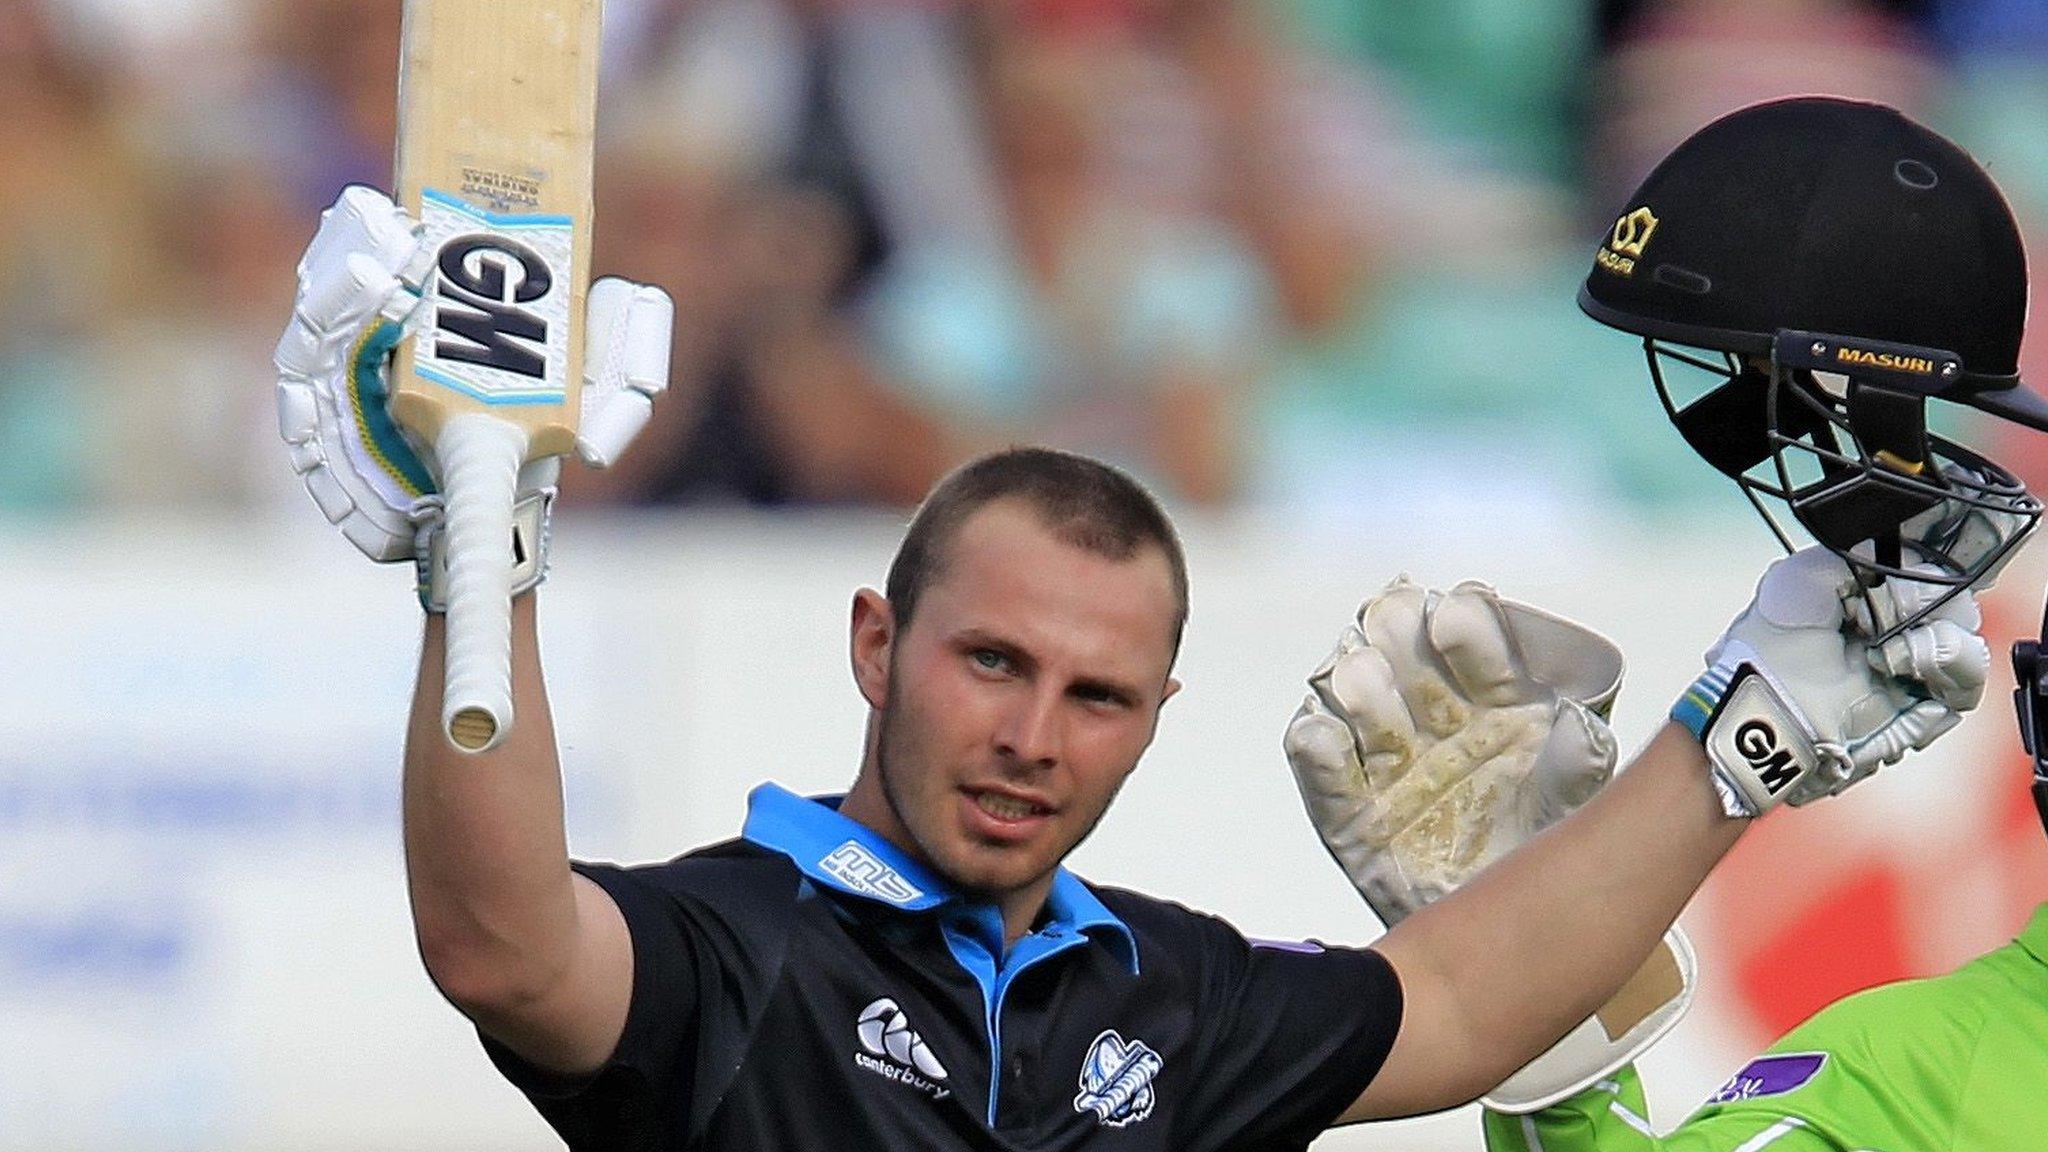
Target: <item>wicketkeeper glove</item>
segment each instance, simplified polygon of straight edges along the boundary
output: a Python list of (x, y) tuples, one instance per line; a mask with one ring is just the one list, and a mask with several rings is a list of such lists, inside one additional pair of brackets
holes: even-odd
[[(429, 447), (410, 440), (385, 411), (393, 350), (418, 318), (424, 263), (417, 223), (387, 196), (371, 188), (351, 185), (321, 217), (319, 229), (299, 264), (294, 314), (276, 350), (278, 418), (292, 464), (325, 516), (363, 553), (378, 562), (415, 561), (422, 603), (431, 611), (444, 610), (446, 568), (436, 465)], [(654, 397), (666, 387), (674, 304), (660, 288), (608, 277), (592, 284), (587, 301), (585, 366), (576, 452), (587, 465), (604, 468), (616, 460), (648, 422)], [(515, 593), (531, 588), (544, 578), (559, 458), (529, 462), (521, 471), (515, 514)]]
[[(1431, 591), (1402, 578), (1365, 603), (1329, 658), (1310, 677), (1311, 691), (1287, 729), (1285, 751), (1312, 821), (1321, 839), (1380, 918), (1390, 926), (1456, 888), (1483, 868), (1588, 800), (1612, 776), (1617, 750), (1606, 720), (1625, 671), (1622, 654), (1610, 641), (1583, 626), (1499, 595), (1485, 583), (1465, 582), (1446, 592)], [(1526, 1112), (1566, 1098), (1627, 1062), (1676, 1023), (1692, 1000), (1695, 972), (1691, 948), (1675, 928), (1626, 992), (1488, 1095), (1490, 1107)]]
[(1865, 588), (1840, 557), (1811, 547), (1777, 561), (1763, 574), (1754, 599), (1706, 655), (1707, 670), (1671, 709), (1671, 716), (1702, 741), (1724, 809), (1732, 817), (1752, 817), (1780, 804), (1800, 805), (1837, 793), (1914, 750), (1927, 747), (1981, 701), (1990, 660), (1976, 600), (1968, 589), (1955, 595), (1924, 619), (1879, 646), (1871, 639), (1949, 590), (1940, 586), (1895, 577)]

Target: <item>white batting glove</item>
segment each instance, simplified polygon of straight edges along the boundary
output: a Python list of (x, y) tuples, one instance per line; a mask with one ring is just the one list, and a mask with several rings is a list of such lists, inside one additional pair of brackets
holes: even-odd
[(275, 353), (280, 431), (289, 449), (291, 463), (327, 519), (373, 561), (411, 560), (417, 527), (413, 516), (436, 488), (432, 473), (384, 409), (386, 363), (419, 299), (402, 278), (419, 249), (416, 223), (380, 192), (352, 185), (321, 216), (319, 229), (300, 262), (294, 312)]
[[(1922, 556), (1941, 555), (1965, 571), (1996, 550), (2000, 559), (1970, 586), (1978, 593), (1991, 589), (2003, 568), (2019, 550), (2005, 548), (2012, 537), (2030, 532), (2037, 521), (2031, 516), (2001, 509), (1995, 501), (1945, 500), (1903, 523), (1900, 530), (1905, 547)], [(1942, 473), (1959, 492), (1983, 491), (1989, 482), (1981, 473), (1955, 462), (1945, 462)]]
[[(385, 411), (392, 351), (418, 315), (423, 268), (416, 222), (379, 190), (351, 185), (321, 217), (320, 227), (299, 265), (296, 307), (276, 352), (280, 430), (294, 467), (328, 520), (365, 554), (378, 562), (414, 561), (420, 565), (422, 598), (433, 608), (446, 601), (436, 583), (445, 576), (435, 462), (428, 447), (410, 440)], [(576, 448), (579, 458), (598, 468), (614, 462), (647, 423), (654, 397), (666, 386), (673, 304), (661, 289), (617, 279), (594, 282), (587, 300), (585, 368)], [(515, 517), (517, 560), (514, 590), (529, 588), (543, 578), (558, 459), (544, 459), (522, 468)]]
[(1706, 656), (1708, 669), (1673, 707), (1670, 716), (1702, 739), (1724, 809), (1731, 817), (1755, 816), (1781, 803), (1797, 806), (1837, 793), (1915, 749), (1925, 748), (1981, 701), (1990, 660), (1976, 601), (1967, 589), (1879, 648), (1870, 642), (1887, 623), (1905, 618), (1948, 589), (1915, 581), (1888, 579), (1866, 590), (1838, 556), (1810, 547), (1771, 564), (1759, 584), (1755, 598)]
[[(1390, 926), (1445, 894), (1590, 798), (1612, 776), (1617, 750), (1606, 720), (1624, 672), (1623, 656), (1609, 640), (1578, 624), (1500, 595), (1484, 583), (1464, 582), (1447, 592), (1429, 591), (1402, 578), (1365, 603), (1331, 655), (1310, 678), (1311, 692), (1287, 729), (1284, 747), (1316, 832), (1381, 919)], [(1487, 1095), (1487, 1105), (1503, 1111), (1532, 1111), (1577, 1093), (1638, 1055), (1677, 1022), (1691, 1002), (1697, 974), (1689, 942), (1674, 928), (1624, 992)]]

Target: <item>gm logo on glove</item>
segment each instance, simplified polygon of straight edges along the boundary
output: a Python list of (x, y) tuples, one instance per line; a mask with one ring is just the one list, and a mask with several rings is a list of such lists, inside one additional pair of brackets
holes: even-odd
[(1821, 768), (1822, 750), (1790, 700), (1765, 671), (1746, 661), (1736, 666), (1732, 681), (1710, 716), (1703, 741), (1707, 754), (1727, 783), (1739, 790), (1758, 811), (1770, 807), (1783, 792)]
[(1751, 719), (1742, 723), (1735, 732), (1736, 747), (1757, 777), (1758, 781), (1770, 795), (1775, 796), (1800, 775), (1791, 753), (1780, 748), (1776, 731), (1763, 719)]

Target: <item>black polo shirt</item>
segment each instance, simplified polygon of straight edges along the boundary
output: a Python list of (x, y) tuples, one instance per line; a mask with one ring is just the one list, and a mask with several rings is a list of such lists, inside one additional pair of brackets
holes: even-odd
[(493, 1060), (575, 1150), (1119, 1150), (1302, 1149), (1364, 1091), (1384, 1060), (1401, 1022), (1401, 991), (1391, 967), (1373, 950), (1249, 942), (1223, 921), (1125, 890), (1094, 888), (1061, 869), (1038, 927), (1004, 952), (1002, 920), (993, 905), (972, 903), (870, 829), (837, 813), (835, 800), (808, 800), (769, 784), (753, 792), (742, 838), (651, 867), (576, 866), (615, 898), (630, 929), (636, 962), (631, 1006), (619, 1047), (603, 1070), (572, 1082), (545, 1075), (486, 1038)]

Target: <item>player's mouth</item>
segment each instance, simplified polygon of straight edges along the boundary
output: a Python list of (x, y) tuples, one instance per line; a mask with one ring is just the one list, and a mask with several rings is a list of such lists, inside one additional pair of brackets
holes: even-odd
[(985, 833), (992, 833), (1000, 838), (1012, 838), (1032, 832), (1055, 811), (1052, 807), (1028, 796), (990, 789), (963, 789), (977, 829)]

